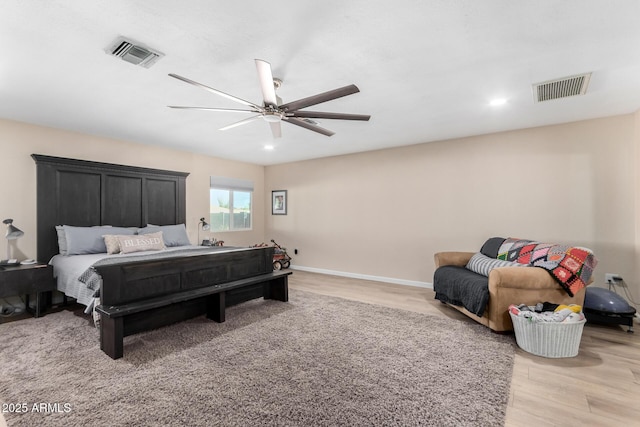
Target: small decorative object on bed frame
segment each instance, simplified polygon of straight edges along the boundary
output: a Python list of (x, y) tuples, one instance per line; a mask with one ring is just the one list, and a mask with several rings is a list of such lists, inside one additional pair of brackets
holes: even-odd
[(272, 192), (272, 215), (287, 215), (287, 190), (277, 190)]

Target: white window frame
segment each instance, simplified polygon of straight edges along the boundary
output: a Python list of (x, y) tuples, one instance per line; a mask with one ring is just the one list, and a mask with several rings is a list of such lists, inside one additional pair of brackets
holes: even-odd
[[(252, 181), (220, 176), (210, 176), (210, 189), (229, 191), (229, 230), (215, 230), (219, 232), (251, 231), (253, 229), (254, 215), (253, 202), (254, 184)], [(250, 226), (247, 228), (234, 228), (234, 212), (233, 195), (234, 191), (241, 191), (250, 193)], [(211, 205), (211, 192), (210, 194), (210, 203)]]

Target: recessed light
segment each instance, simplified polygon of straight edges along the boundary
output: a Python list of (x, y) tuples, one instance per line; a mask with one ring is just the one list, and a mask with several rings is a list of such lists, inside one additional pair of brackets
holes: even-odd
[(503, 98), (498, 98), (491, 100), (489, 104), (490, 106), (494, 106), (495, 107), (504, 105), (507, 103), (507, 99)]
[(264, 148), (266, 150), (273, 150), (274, 148), (274, 146), (272, 145), (265, 145)]

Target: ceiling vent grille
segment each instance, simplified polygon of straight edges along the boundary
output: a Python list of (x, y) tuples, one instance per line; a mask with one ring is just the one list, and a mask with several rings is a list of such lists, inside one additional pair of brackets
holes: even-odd
[(533, 89), (534, 98), (535, 102), (541, 102), (568, 97), (585, 94), (591, 77), (591, 73), (584, 73), (586, 74), (576, 75), (534, 84)]
[(109, 46), (105, 51), (109, 54), (118, 57), (127, 62), (147, 68), (151, 67), (160, 58), (165, 55), (142, 44), (120, 36), (116, 41)]

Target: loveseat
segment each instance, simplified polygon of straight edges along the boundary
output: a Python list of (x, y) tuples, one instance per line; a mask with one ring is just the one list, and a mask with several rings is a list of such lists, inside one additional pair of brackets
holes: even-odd
[(467, 252), (439, 252), (434, 255), (436, 268), (433, 284), (437, 299), (447, 304), (496, 332), (505, 332), (514, 330), (507, 308), (511, 304), (521, 304), (534, 305), (540, 302), (550, 302), (558, 304), (583, 304), (586, 286), (592, 282), (591, 275), (597, 261), (589, 249), (549, 244), (543, 244), (527, 240), (493, 237), (485, 242), (479, 253)]

